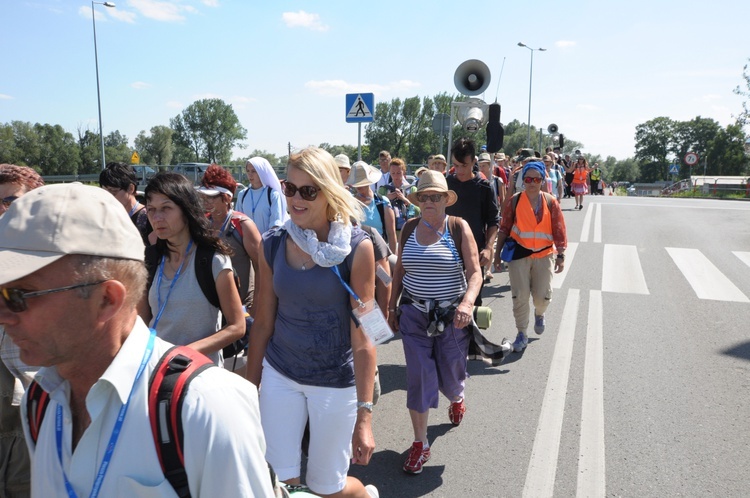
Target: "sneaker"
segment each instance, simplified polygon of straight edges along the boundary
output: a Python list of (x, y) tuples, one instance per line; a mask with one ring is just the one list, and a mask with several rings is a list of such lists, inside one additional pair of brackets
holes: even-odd
[(461, 401), (451, 403), (449, 407), (449, 418), (451, 423), (455, 426), (460, 425), (466, 411), (466, 409), (463, 398)]
[(544, 315), (540, 315), (540, 316), (535, 315), (535, 321), (534, 330), (536, 334), (540, 335), (544, 333), (546, 325), (546, 321)]
[(411, 474), (418, 474), (422, 472), (423, 464), (430, 460), (430, 447), (424, 448), (422, 441), (415, 441), (412, 446), (403, 467), (404, 472)]
[(377, 489), (374, 485), (370, 484), (365, 486), (365, 489), (368, 494), (369, 498), (379, 498), (379, 493)]
[(513, 350), (518, 353), (523, 351), (527, 347), (528, 343), (528, 338), (523, 331), (519, 331), (515, 340), (513, 344)]

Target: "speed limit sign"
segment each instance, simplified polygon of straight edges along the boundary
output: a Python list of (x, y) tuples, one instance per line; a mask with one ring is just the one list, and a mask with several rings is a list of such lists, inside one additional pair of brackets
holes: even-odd
[(692, 166), (698, 163), (699, 159), (698, 155), (696, 153), (692, 152), (688, 152), (684, 157), (684, 161), (687, 165)]

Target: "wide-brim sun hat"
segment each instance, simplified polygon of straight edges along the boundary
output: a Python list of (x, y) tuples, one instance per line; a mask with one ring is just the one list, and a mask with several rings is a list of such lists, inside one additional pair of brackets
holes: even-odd
[(412, 192), (408, 196), (409, 201), (418, 205), (420, 204), (417, 197), (421, 193), (427, 192), (427, 191), (447, 194), (447, 199), (446, 206), (450, 206), (456, 203), (457, 199), (457, 194), (453, 191), (448, 189), (445, 177), (440, 171), (428, 170), (423, 173), (419, 180), (418, 186), (417, 190)]
[(357, 187), (369, 186), (379, 181), (382, 176), (382, 172), (363, 161), (357, 161), (352, 165), (350, 175), (346, 183), (348, 186)]
[(429, 161), (428, 166), (429, 166), (436, 162), (440, 162), (446, 165), (447, 167), (447, 162), (445, 156), (441, 154), (437, 154)]
[(109, 193), (101, 188), (74, 183), (43, 186), (30, 191), (14, 202), (0, 220), (0, 285), (25, 277), (53, 263), (66, 255), (74, 254), (143, 261), (145, 248), (140, 233), (121, 204)]

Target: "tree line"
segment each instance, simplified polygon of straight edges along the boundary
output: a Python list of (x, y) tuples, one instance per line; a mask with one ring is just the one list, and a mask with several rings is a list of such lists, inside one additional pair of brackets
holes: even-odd
[[(635, 156), (623, 159), (584, 153), (590, 163), (599, 162), (607, 181), (627, 181), (650, 182), (669, 179), (670, 164), (679, 164), (679, 178), (686, 178), (693, 174), (702, 174), (704, 164), (708, 175), (747, 175), (750, 171), (746, 143), (748, 139), (743, 127), (750, 122), (750, 111), (746, 100), (735, 122), (723, 128), (714, 119), (698, 117), (688, 121), (676, 121), (666, 117), (657, 117), (635, 127)], [(212, 162), (229, 165), (233, 148), (243, 148), (248, 135), (231, 106), (220, 99), (205, 99), (196, 101), (170, 120), (169, 126), (159, 125), (140, 132), (133, 142), (143, 164), (168, 165), (183, 162)], [(380, 150), (388, 150), (393, 157), (401, 157), (409, 164), (424, 164), (428, 155), (448, 152), (448, 133), (440, 134), (433, 129), (433, 120), (437, 114), (451, 114), (451, 102), (465, 101), (466, 96), (443, 92), (431, 97), (396, 98), (376, 105), (373, 122), (366, 126), (362, 158), (373, 165)], [(99, 133), (79, 127), (74, 135), (57, 125), (12, 121), (0, 125), (0, 162), (32, 166), (44, 175), (88, 174), (100, 171)], [(115, 130), (104, 137), (106, 161), (130, 162), (132, 151), (127, 137)], [(503, 151), (510, 156), (527, 145), (528, 129), (525, 123), (515, 119), (505, 124)], [(536, 149), (557, 145), (555, 136), (531, 126), (532, 147)], [(246, 156), (233, 159), (238, 164), (252, 156), (262, 156), (279, 169), (285, 166), (287, 157), (256, 149)], [(480, 145), (488, 142), (485, 128), (469, 134), (459, 123), (453, 123), (452, 140), (469, 135)], [(334, 155), (344, 153), (353, 161), (357, 159), (357, 146), (323, 143), (319, 145)], [(745, 86), (734, 88), (734, 93), (750, 99), (750, 75), (746, 64), (743, 74)], [(682, 161), (687, 152), (697, 152), (701, 158), (700, 168), (691, 168)], [(584, 143), (565, 136), (563, 154), (584, 148)]]

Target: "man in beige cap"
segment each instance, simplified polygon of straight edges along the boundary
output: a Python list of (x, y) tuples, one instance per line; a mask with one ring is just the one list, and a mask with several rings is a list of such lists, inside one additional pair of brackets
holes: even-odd
[[(162, 470), (148, 416), (149, 380), (159, 359), (172, 346), (156, 337), (138, 316), (136, 308), (146, 286), (143, 243), (139, 232), (115, 198), (102, 189), (74, 183), (37, 188), (15, 201), (0, 222), (0, 324), (19, 347), (24, 363), (42, 366), (34, 381), (49, 394), (49, 405), (34, 413), (34, 420), (44, 417), (32, 434), (27, 404), (22, 404), (22, 418), (32, 464), (31, 481), (35, 496), (55, 497), (82, 496), (176, 496)], [(185, 395), (180, 417), (184, 434), (183, 453), (187, 485), (192, 496), (273, 496), (264, 458), (265, 443), (260, 425), (257, 394), (252, 385), (226, 370), (211, 367), (194, 377)]]

